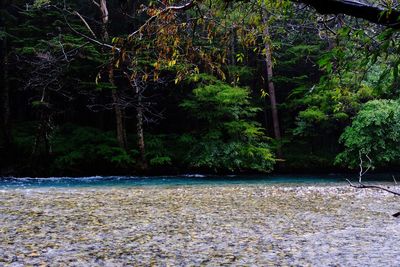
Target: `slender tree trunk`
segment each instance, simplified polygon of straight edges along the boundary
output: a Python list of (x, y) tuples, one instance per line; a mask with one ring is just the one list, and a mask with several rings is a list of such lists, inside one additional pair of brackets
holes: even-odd
[[(279, 141), (281, 140), (281, 136), (279, 118), (277, 106), (276, 94), (275, 87), (273, 81), (273, 71), (272, 52), (269, 40), (270, 36), (267, 17), (264, 10), (262, 16), (263, 16), (264, 27), (264, 37), (265, 59), (267, 71), (267, 75), (268, 91), (271, 105), (272, 119), (274, 133), (275, 139)], [(281, 157), (282, 153), (280, 148), (278, 148), (278, 156)]]
[[(120, 105), (119, 97), (118, 93), (116, 89), (112, 89), (112, 94), (113, 104), (116, 122), (117, 139), (119, 146), (125, 150), (127, 150), (127, 143), (126, 130), (124, 118), (124, 113)], [(108, 42), (109, 38), (108, 28), (109, 14), (107, 6), (107, 0), (100, 0), (99, 5), (100, 10), (102, 15), (102, 37), (103, 41)], [(113, 61), (109, 67), (108, 74), (110, 83), (115, 87), (114, 75), (113, 68)]]
[(231, 40), (230, 44), (231, 54), (231, 65), (236, 65), (236, 34), (235, 28), (232, 28), (231, 33)]
[(102, 16), (102, 27), (103, 41), (108, 41), (109, 39), (108, 28), (109, 14), (106, 0), (100, 0), (100, 1), (99, 5)]
[(137, 127), (138, 145), (140, 154), (140, 158), (141, 162), (140, 161), (140, 166), (143, 170), (148, 168), (148, 164), (146, 159), (145, 150), (144, 132), (143, 125), (143, 116), (142, 97), (137, 87), (136, 92), (138, 101), (138, 105), (136, 109), (137, 113)]
[(51, 142), (51, 133), (54, 129), (52, 119), (50, 114), (46, 107), (39, 107), (42, 109), (38, 112), (40, 113), (40, 121), (37, 129), (33, 148), (32, 155), (35, 160), (43, 160), (42, 156), (46, 158), (52, 154)]
[(268, 106), (267, 99), (264, 98), (263, 101), (263, 107), (264, 105), (263, 111), (265, 127), (265, 131), (268, 136), (269, 134), (269, 122), (267, 108)]
[(112, 91), (112, 95), (114, 107), (114, 109), (116, 121), (117, 139), (119, 146), (125, 150), (127, 150), (127, 141), (125, 124), (124, 117), (124, 113), (122, 109), (120, 108), (119, 103), (119, 98), (117, 90), (113, 89)]
[(114, 74), (112, 65), (110, 65), (108, 73), (110, 83), (114, 86), (114, 87), (111, 91), (115, 116), (116, 122), (117, 140), (119, 145), (122, 149), (127, 150), (128, 146), (127, 145), (127, 140), (125, 123), (124, 118), (124, 111), (121, 109), (120, 104), (119, 97), (118, 93), (116, 89), (114, 89), (115, 87)]

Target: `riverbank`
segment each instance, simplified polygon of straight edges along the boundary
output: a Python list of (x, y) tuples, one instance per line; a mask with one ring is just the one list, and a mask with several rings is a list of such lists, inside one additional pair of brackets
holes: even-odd
[(139, 187), (117, 188), (113, 187), (68, 189), (64, 188), (10, 189), (0, 190), (0, 264), (15, 266), (28, 265), (87, 265), (110, 266), (143, 265), (171, 266), (182, 265), (269, 265), (310, 265), (325, 266), (330, 265), (395, 266), (400, 259), (397, 248), (400, 240), (399, 220), (390, 215), (399, 210), (398, 198), (382, 192), (358, 190), (337, 184), (320, 186), (308, 185), (299, 186), (291, 185), (254, 185)]

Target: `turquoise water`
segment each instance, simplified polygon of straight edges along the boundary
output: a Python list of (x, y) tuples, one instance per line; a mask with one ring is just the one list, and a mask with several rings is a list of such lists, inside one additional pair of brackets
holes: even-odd
[[(150, 177), (128, 176), (104, 176), (82, 177), (75, 178), (69, 177), (32, 178), (22, 178), (6, 177), (0, 178), (0, 189), (15, 188), (57, 187), (100, 187), (104, 186), (109, 187), (155, 186), (177, 186), (210, 185), (248, 184), (319, 184), (344, 183), (346, 178), (350, 178), (355, 179), (355, 176), (343, 175), (308, 176), (288, 175), (245, 176), (210, 176), (195, 174), (192, 175), (172, 176), (154, 176)], [(373, 176), (365, 178), (364, 181), (385, 181), (392, 181), (391, 175), (381, 175), (379, 176)]]

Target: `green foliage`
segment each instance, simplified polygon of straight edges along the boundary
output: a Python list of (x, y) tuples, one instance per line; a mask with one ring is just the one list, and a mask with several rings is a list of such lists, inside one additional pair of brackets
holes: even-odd
[(13, 129), (13, 135), (14, 141), (13, 139), (14, 144), (16, 147), (17, 151), (21, 154), (26, 155), (25, 158), (32, 153), (32, 150), (34, 142), (34, 134), (37, 128), (37, 123), (35, 122), (23, 122), (25, 123), (17, 124)]
[(181, 107), (188, 111), (191, 117), (202, 125), (201, 129), (181, 137), (181, 142), (185, 143), (190, 149), (184, 160), (192, 167), (210, 169), (215, 171), (222, 170), (227, 170), (231, 171), (240, 170), (255, 170), (265, 172), (271, 171), (275, 160), (268, 146), (265, 142), (264, 129), (261, 128), (259, 124), (251, 120), (251, 119), (259, 109), (251, 105), (249, 99), (249, 92), (246, 88), (234, 87), (220, 82), (216, 82), (208, 85), (203, 85), (193, 90), (193, 97), (182, 102)]
[[(108, 38), (104, 38), (101, 13), (97, 5), (82, 5), (82, 1), (67, 1), (35, 0), (28, 3), (18, 1), (0, 11), (0, 43), (5, 46), (7, 65), (6, 80), (9, 89), (11, 118), (16, 156), (28, 166), (32, 159), (32, 151), (38, 124), (30, 120), (48, 120), (52, 127), (49, 131), (52, 153), (41, 164), (57, 173), (67, 170), (96, 170), (102, 168), (112, 171), (125, 170), (135, 171), (134, 159), (140, 158), (137, 150), (124, 151), (117, 145), (114, 132), (98, 130), (115, 128), (114, 108), (117, 102), (122, 106), (129, 144), (135, 144), (137, 94), (139, 86), (144, 108), (145, 152), (150, 170), (186, 170), (195, 168), (206, 171), (272, 170), (274, 142), (266, 137), (261, 121), (271, 135), (271, 113), (269, 99), (265, 91), (268, 80), (265, 63), (266, 43), (270, 46), (272, 54), (273, 80), (275, 86), (283, 139), (279, 143), (286, 166), (309, 168), (330, 166), (340, 147), (338, 143), (339, 137), (355, 117), (352, 127), (347, 128), (341, 139), (346, 148), (338, 157), (338, 162), (354, 166), (358, 163), (358, 150), (373, 157), (376, 165), (396, 162), (397, 153), (396, 136), (385, 121), (396, 124), (388, 114), (395, 114), (393, 103), (383, 101), (376, 104), (377, 114), (370, 107), (372, 99), (398, 99), (400, 95), (399, 76), (400, 52), (399, 31), (371, 26), (368, 30), (363, 24), (343, 18), (326, 21), (326, 27), (319, 27), (315, 14), (306, 9), (299, 12), (293, 1), (256, 1), (249, 5), (246, 1), (227, 1), (196, 2), (196, 8), (186, 10), (162, 12), (165, 3), (140, 1), (130, 5), (116, 1), (107, 1), (109, 20), (107, 26)], [(99, 127), (97, 128), (62, 125), (68, 122)], [(161, 110), (165, 119), (156, 124), (146, 124), (156, 121)], [(92, 33), (74, 11), (79, 12), (93, 31)], [(112, 84), (109, 80), (109, 66), (114, 67)], [(111, 96), (111, 89), (117, 89), (118, 101)], [(112, 48), (99, 44), (108, 43), (116, 47)], [(57, 75), (49, 74), (50, 70), (57, 70)], [(95, 43), (84, 35), (99, 41)], [(136, 31), (137, 35), (126, 37)], [(148, 18), (157, 15), (147, 22)]]
[(249, 84), (251, 81), (253, 77), (254, 70), (248, 66), (242, 66), (230, 65), (226, 68), (228, 68), (228, 71), (232, 84)]
[(373, 89), (366, 84), (362, 84), (357, 86), (349, 87), (344, 86), (344, 81), (347, 81), (346, 76), (342, 76), (340, 79), (334, 75), (330, 75), (326, 80), (322, 79), (319, 84), (310, 90), (302, 97), (292, 102), (299, 106), (305, 107), (305, 109), (300, 111), (296, 120), (296, 127), (293, 132), (298, 135), (313, 136), (316, 134), (340, 131), (348, 124), (350, 120), (358, 111), (362, 103), (366, 102), (374, 98), (377, 94)]
[(35, 8), (39, 8), (44, 6), (45, 5), (49, 4), (51, 1), (49, 0), (35, 0), (33, 5)]
[(1, 30), (0, 31), (0, 41), (5, 39), (7, 37), (7, 33), (5, 31)]
[(341, 137), (341, 142), (345, 145), (345, 150), (337, 156), (336, 162), (354, 168), (359, 164), (359, 154), (363, 156), (368, 155), (372, 160), (372, 166), (381, 166), (390, 163), (400, 163), (400, 102), (397, 100), (374, 100), (365, 104), (353, 121), (351, 126), (347, 127)]
[(189, 153), (187, 160), (191, 167), (204, 168), (216, 171), (221, 170), (237, 171), (244, 170), (254, 170), (262, 172), (267, 172), (273, 169), (274, 158), (267, 144), (261, 142), (254, 145), (245, 142), (235, 141), (224, 141), (207, 137), (197, 140), (190, 152)]
[[(326, 146), (322, 146), (317, 142), (314, 141), (316, 145), (313, 144), (313, 140), (307, 139), (301, 139), (297, 138), (284, 146), (283, 155), (284, 153), (286, 161), (285, 165), (288, 169), (299, 170), (309, 170), (321, 172), (326, 172), (329, 170), (333, 169), (334, 165), (335, 153), (329, 150), (328, 150)], [(324, 141), (326, 144), (327, 138)]]
[(167, 166), (171, 165), (172, 161), (172, 159), (174, 156), (171, 149), (169, 149), (169, 147), (167, 143), (167, 139), (168, 135), (152, 135), (148, 134), (150, 135), (145, 135), (146, 145), (146, 158), (149, 160), (150, 166), (155, 167)]
[(59, 130), (55, 135), (53, 142), (53, 150), (55, 161), (55, 167), (62, 170), (77, 167), (81, 167), (86, 165), (99, 164), (104, 164), (108, 166), (120, 167), (125, 168), (135, 163), (133, 157), (136, 151), (127, 152), (119, 147), (118, 146), (115, 138), (115, 134), (111, 132), (103, 132), (94, 128), (84, 127), (79, 127), (72, 125), (66, 125)]
[[(392, 66), (396, 66), (398, 55), (390, 53), (386, 56), (384, 51), (388, 49), (386, 39), (379, 44), (368, 36), (367, 32), (363, 30), (356, 30), (350, 27), (342, 27), (337, 30), (335, 47), (321, 53), (317, 61), (319, 67), (323, 74), (315, 85), (307, 87), (304, 83), (291, 92), (286, 105), (297, 112), (293, 133), (295, 134), (294, 143), (300, 136), (301, 142), (320, 143), (320, 147), (312, 145), (311, 153), (329, 152), (327, 159), (331, 158), (334, 154), (339, 152), (338, 140), (344, 130), (358, 113), (363, 104), (373, 99), (386, 98), (398, 98), (395, 83), (396, 72)], [(347, 163), (343, 155), (338, 157), (343, 159), (342, 164), (354, 166), (358, 165), (358, 151), (348, 158), (354, 157), (351, 163)], [(310, 156), (310, 152), (304, 147), (305, 158)], [(288, 154), (295, 153), (295, 150), (291, 150)]]
[[(135, 163), (134, 157), (137, 152), (133, 151), (127, 152), (120, 148), (117, 144), (114, 133), (110, 132), (103, 132), (97, 129), (88, 127), (81, 127), (71, 124), (67, 124), (55, 131), (50, 140), (50, 144), (52, 148), (51, 160), (49, 163), (48, 170), (57, 171), (63, 171), (73, 169), (80, 169), (82, 170), (94, 168), (97, 164), (101, 170), (103, 167), (116, 168), (127, 168)], [(25, 160), (31, 159), (32, 150), (34, 145), (35, 134), (38, 126), (36, 122), (18, 124), (13, 130), (14, 143), (21, 157)]]
[(255, 112), (259, 111), (259, 108), (256, 108), (249, 105), (249, 91), (239, 87), (233, 87), (227, 84), (217, 81), (216, 83), (204, 86), (193, 90), (194, 98), (186, 100), (180, 105), (183, 108), (190, 111), (196, 118), (205, 120), (210, 123), (228, 116), (229, 119), (238, 119), (241, 117), (248, 117), (254, 115)]

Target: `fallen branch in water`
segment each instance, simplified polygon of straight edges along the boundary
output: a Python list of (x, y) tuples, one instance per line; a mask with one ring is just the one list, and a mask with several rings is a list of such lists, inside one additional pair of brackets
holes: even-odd
[[(373, 189), (382, 190), (392, 194), (400, 197), (400, 192), (398, 192), (385, 188), (381, 186), (373, 185), (366, 185), (360, 182), (358, 184), (354, 184), (348, 179), (346, 179), (346, 180), (351, 187), (359, 189)], [(398, 212), (396, 213), (391, 215), (396, 218), (400, 216), (400, 212)]]
[(346, 180), (351, 187), (359, 189), (375, 189), (382, 190), (395, 195), (398, 196), (400, 196), (400, 192), (398, 192), (385, 188), (381, 186), (375, 185), (366, 185), (360, 182), (356, 185), (352, 183), (351, 182), (349, 179), (346, 179)]
[[(372, 189), (381, 190), (392, 194), (400, 197), (400, 192), (394, 191), (385, 187), (377, 185), (366, 185), (362, 183), (362, 178), (368, 171), (372, 166), (372, 161), (370, 157), (366, 153), (366, 157), (369, 161), (369, 165), (368, 163), (367, 168), (364, 172), (363, 167), (363, 160), (362, 155), (360, 150), (359, 154), (360, 164), (359, 163), (360, 170), (359, 175), (358, 184), (353, 184), (349, 179), (345, 179), (351, 188), (352, 187), (358, 189)], [(396, 213), (391, 215), (395, 217), (400, 217), (400, 212)], [(392, 175), (395, 185), (397, 185), (397, 182), (394, 176)]]

